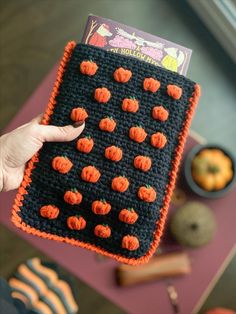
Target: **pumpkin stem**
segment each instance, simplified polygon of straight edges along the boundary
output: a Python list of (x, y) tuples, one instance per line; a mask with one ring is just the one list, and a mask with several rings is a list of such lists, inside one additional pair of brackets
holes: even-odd
[(104, 205), (106, 202), (106, 200), (104, 199), (100, 199), (100, 200)]
[(220, 168), (216, 165), (209, 165), (208, 168), (209, 172), (213, 173), (214, 174), (219, 172)]
[(107, 227), (108, 227), (108, 224), (103, 223), (102, 226)]
[(150, 189), (152, 187), (148, 184), (146, 184), (146, 188)]

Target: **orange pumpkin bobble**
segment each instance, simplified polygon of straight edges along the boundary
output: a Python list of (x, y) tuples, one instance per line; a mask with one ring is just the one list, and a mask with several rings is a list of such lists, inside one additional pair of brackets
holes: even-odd
[(98, 67), (96, 63), (90, 60), (85, 60), (80, 63), (80, 72), (85, 75), (92, 76), (96, 74)]
[(122, 248), (126, 249), (130, 251), (133, 251), (138, 249), (139, 247), (139, 241), (137, 237), (129, 235), (127, 235), (123, 237), (122, 242)]
[(69, 229), (74, 230), (83, 230), (86, 226), (86, 220), (81, 216), (71, 216), (67, 218), (67, 225)]
[(175, 85), (167, 85), (167, 94), (171, 97), (176, 100), (180, 99), (182, 95), (182, 88), (179, 87)]
[(105, 215), (109, 213), (111, 209), (111, 205), (104, 199), (99, 200), (93, 201), (92, 206), (92, 211), (96, 214), (101, 215)]
[(56, 156), (58, 157), (54, 157), (52, 161), (52, 165), (53, 169), (63, 174), (64, 174), (68, 173), (71, 169), (73, 165), (73, 163), (65, 156)]
[(169, 112), (162, 106), (156, 106), (154, 107), (153, 107), (152, 111), (152, 115), (153, 119), (158, 120), (163, 122), (167, 120), (169, 115)]
[(122, 158), (123, 153), (122, 150), (118, 147), (114, 146), (110, 146), (105, 149), (105, 156), (106, 158), (115, 162), (117, 162), (121, 160)]
[(143, 82), (143, 88), (145, 91), (149, 91), (153, 93), (157, 91), (160, 87), (160, 85), (161, 85), (159, 81), (153, 78), (145, 78)]
[(126, 209), (122, 209), (119, 214), (119, 220), (125, 223), (129, 224), (133, 224), (137, 221), (138, 217), (138, 215), (133, 208), (128, 208)]
[(156, 133), (151, 135), (151, 145), (156, 148), (160, 148), (160, 149), (164, 148), (167, 142), (167, 138), (166, 137), (163, 133), (158, 132)]
[(138, 191), (138, 196), (142, 201), (149, 202), (153, 202), (155, 201), (157, 196), (156, 193), (155, 189), (149, 185), (145, 185), (147, 186), (141, 186)]
[(96, 183), (99, 179), (101, 175), (100, 171), (93, 166), (87, 166), (83, 168), (81, 173), (81, 177), (84, 181), (92, 183)]
[(133, 126), (135, 127), (131, 127), (129, 131), (129, 135), (130, 139), (131, 139), (136, 142), (141, 143), (146, 139), (147, 134), (144, 129), (140, 126)]
[(83, 138), (81, 138), (78, 140), (76, 146), (78, 151), (79, 150), (81, 152), (86, 153), (90, 153), (93, 148), (94, 144), (94, 143), (93, 139), (89, 136)]
[(109, 226), (105, 224), (100, 224), (102, 225), (97, 225), (94, 230), (94, 234), (98, 237), (103, 238), (109, 238), (111, 235), (111, 230)]
[(133, 97), (129, 98), (124, 98), (122, 102), (122, 110), (127, 112), (136, 113), (139, 109), (139, 102)]
[(111, 117), (107, 117), (102, 119), (101, 119), (99, 123), (99, 128), (103, 131), (109, 132), (113, 132), (115, 129), (116, 125), (116, 121)]
[(95, 89), (94, 97), (97, 102), (102, 103), (106, 103), (110, 100), (111, 96), (111, 94), (109, 90), (107, 88), (103, 87), (101, 88), (99, 88)]
[(128, 82), (132, 76), (132, 72), (129, 70), (125, 69), (121, 67), (117, 69), (116, 69), (114, 73), (114, 78), (117, 82), (124, 83)]
[(53, 205), (45, 205), (40, 208), (40, 214), (43, 218), (52, 219), (56, 219), (58, 216), (60, 211), (59, 208)]
[(77, 108), (72, 109), (70, 117), (72, 121), (78, 122), (79, 121), (84, 121), (88, 118), (88, 114), (85, 109), (81, 107), (77, 107)]
[(152, 161), (150, 157), (144, 156), (139, 155), (134, 158), (134, 166), (135, 168), (143, 171), (146, 172), (150, 169), (152, 165)]
[(116, 177), (112, 179), (112, 189), (115, 191), (123, 193), (124, 192), (128, 189), (129, 185), (129, 182), (127, 178), (123, 176), (118, 176), (120, 177)]
[(82, 195), (78, 190), (74, 189), (70, 190), (69, 190), (65, 192), (64, 197), (64, 201), (69, 204), (72, 205), (77, 205), (81, 203), (82, 201)]

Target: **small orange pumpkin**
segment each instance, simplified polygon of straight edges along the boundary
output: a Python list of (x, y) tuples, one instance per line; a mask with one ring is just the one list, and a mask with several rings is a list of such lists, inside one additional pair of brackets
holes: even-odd
[(117, 162), (121, 160), (122, 158), (123, 153), (121, 149), (120, 148), (113, 145), (114, 146), (110, 146), (105, 149), (105, 156), (106, 158), (115, 162)]
[(53, 169), (63, 174), (64, 174), (68, 173), (71, 169), (73, 165), (73, 163), (65, 156), (56, 156), (58, 157), (54, 157), (52, 161), (52, 165)]
[(93, 148), (94, 144), (94, 143), (93, 139), (89, 136), (87, 136), (83, 138), (80, 138), (77, 142), (76, 146), (78, 151), (85, 153), (90, 153)]
[(101, 225), (97, 225), (94, 230), (94, 234), (98, 237), (103, 238), (109, 238), (111, 235), (111, 231), (110, 227), (106, 224), (99, 224)]
[(67, 218), (67, 225), (69, 229), (74, 230), (83, 230), (86, 226), (86, 220), (81, 216), (71, 216)]
[(131, 139), (136, 142), (141, 143), (146, 139), (147, 134), (144, 129), (140, 126), (135, 126), (131, 127), (129, 131), (129, 135), (130, 139)]
[(96, 214), (101, 215), (105, 215), (109, 213), (111, 209), (111, 205), (104, 199), (99, 200), (93, 201), (92, 206), (92, 211)]
[(59, 208), (53, 205), (45, 205), (40, 208), (40, 214), (43, 218), (52, 219), (56, 219), (58, 216), (60, 211)]
[(160, 149), (164, 148), (167, 142), (167, 138), (166, 137), (163, 133), (158, 132), (156, 133), (151, 135), (151, 145), (156, 148), (160, 148)]
[(122, 110), (127, 112), (136, 113), (139, 109), (139, 102), (133, 97), (129, 97), (131, 98), (124, 98), (122, 102)]
[(176, 100), (180, 99), (182, 95), (182, 88), (179, 87), (175, 85), (167, 85), (167, 94), (171, 97)]
[(99, 128), (103, 131), (109, 132), (113, 132), (115, 129), (116, 125), (116, 121), (111, 117), (107, 117), (102, 119), (101, 119), (99, 123)]
[(114, 75), (114, 78), (117, 82), (124, 83), (128, 82), (132, 76), (132, 72), (129, 70), (125, 69), (121, 67), (117, 69), (116, 69), (113, 75)]
[(152, 165), (152, 161), (150, 157), (138, 155), (134, 159), (134, 167), (145, 172), (146, 172), (150, 169)]
[(66, 191), (64, 195), (64, 201), (69, 204), (72, 205), (77, 205), (81, 203), (82, 201), (82, 194), (76, 189), (72, 189), (67, 191)]
[(139, 241), (137, 237), (129, 235), (127, 235), (123, 237), (122, 242), (122, 248), (126, 249), (130, 251), (133, 251), (138, 249), (139, 247)]
[(169, 115), (169, 112), (162, 106), (156, 106), (154, 107), (153, 107), (152, 111), (152, 115), (153, 119), (158, 120), (163, 122), (167, 120)]
[(119, 176), (112, 179), (112, 189), (115, 191), (123, 193), (124, 192), (128, 189), (129, 185), (129, 182), (127, 178), (123, 176)]
[(138, 215), (133, 208), (126, 208), (128, 209), (124, 208), (126, 209), (122, 209), (119, 214), (119, 220), (125, 223), (129, 224), (133, 224), (137, 221), (138, 217)]
[(96, 63), (91, 60), (85, 60), (80, 63), (80, 72), (85, 75), (92, 76), (96, 74), (98, 67)]
[(141, 186), (138, 191), (138, 197), (142, 200), (146, 202), (154, 202), (156, 199), (156, 195), (157, 197), (155, 189), (149, 185), (145, 185), (147, 186)]
[(153, 93), (157, 91), (158, 91), (158, 88), (159, 90), (161, 84), (159, 83), (161, 82), (153, 78), (145, 78), (143, 82), (143, 88), (145, 91), (149, 91)]
[(88, 114), (85, 109), (81, 107), (77, 107), (77, 108), (72, 109), (71, 114), (71, 120), (76, 122), (80, 121), (84, 121), (88, 118)]
[(84, 181), (92, 183), (96, 183), (99, 179), (101, 175), (100, 171), (93, 166), (87, 166), (83, 168), (81, 173), (81, 177)]
[(94, 97), (97, 102), (102, 103), (106, 103), (110, 100), (111, 96), (111, 94), (109, 90), (107, 88), (103, 87), (101, 88), (96, 88), (95, 90)]

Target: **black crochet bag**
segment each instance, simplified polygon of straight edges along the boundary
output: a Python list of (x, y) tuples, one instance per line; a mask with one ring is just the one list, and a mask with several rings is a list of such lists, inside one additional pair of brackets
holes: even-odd
[(70, 42), (66, 47), (58, 72), (57, 79), (50, 100), (41, 123), (62, 126), (81, 120), (86, 120), (85, 130), (78, 139), (68, 143), (45, 143), (40, 151), (28, 162), (23, 180), (15, 199), (12, 218), (13, 222), (24, 231), (46, 238), (65, 242), (87, 248), (114, 258), (121, 262), (135, 264), (147, 262), (158, 246), (163, 229), (184, 145), (190, 124), (200, 93), (200, 86), (178, 74), (133, 58), (117, 54), (92, 46)]

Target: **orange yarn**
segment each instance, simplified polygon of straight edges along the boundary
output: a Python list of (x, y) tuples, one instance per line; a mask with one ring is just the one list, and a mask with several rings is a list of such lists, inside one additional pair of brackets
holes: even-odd
[(138, 197), (142, 200), (146, 202), (154, 202), (156, 199), (156, 195), (157, 197), (155, 189), (149, 185), (145, 185), (147, 186), (141, 186), (138, 191)]
[(87, 119), (88, 118), (88, 114), (84, 108), (79, 107), (77, 108), (72, 109), (71, 113), (71, 117), (70, 115), (72, 121), (78, 122), (79, 121), (83, 121)]
[(85, 60), (80, 63), (80, 72), (85, 75), (92, 76), (96, 74), (98, 67), (96, 63), (90, 60)]
[(153, 119), (158, 120), (163, 122), (167, 120), (169, 115), (169, 112), (162, 106), (156, 106), (154, 107), (153, 107), (152, 111), (152, 115)]
[(129, 135), (130, 139), (131, 139), (136, 142), (141, 143), (146, 139), (147, 134), (144, 129), (140, 126), (133, 126), (135, 127), (131, 127), (129, 131)]
[(64, 201), (69, 204), (72, 205), (77, 205), (81, 203), (82, 201), (82, 194), (78, 191), (75, 189), (71, 189), (73, 190), (69, 190), (65, 192), (64, 197)]
[(137, 221), (138, 217), (138, 215), (133, 208), (128, 208), (126, 209), (122, 209), (119, 214), (119, 220), (125, 223), (129, 224), (133, 224)]
[(77, 150), (79, 150), (81, 152), (86, 153), (90, 153), (93, 148), (94, 144), (94, 143), (93, 139), (89, 136), (83, 138), (81, 138), (77, 141), (76, 146)]
[(85, 181), (92, 183), (96, 183), (99, 179), (101, 175), (101, 174), (98, 169), (97, 169), (93, 166), (88, 166), (83, 168), (81, 174), (81, 178)]
[(102, 238), (109, 238), (111, 235), (111, 230), (109, 226), (104, 224), (100, 224), (102, 225), (97, 225), (94, 230), (94, 234), (99, 237)]
[(86, 226), (86, 220), (81, 216), (71, 216), (67, 218), (67, 224), (68, 228), (70, 228), (72, 230), (83, 230)]
[(106, 158), (115, 162), (117, 162), (121, 160), (122, 158), (123, 153), (121, 149), (120, 148), (113, 145), (114, 146), (110, 146), (105, 149), (105, 156)]
[(160, 149), (164, 148), (167, 142), (167, 139), (165, 135), (159, 132), (156, 133), (151, 135), (151, 145), (156, 148), (160, 148)]
[(63, 174), (64, 174), (68, 173), (71, 169), (73, 165), (73, 163), (65, 156), (56, 156), (58, 157), (54, 157), (52, 161), (52, 165), (53, 169)]
[(107, 202), (106, 201), (105, 199), (103, 199), (99, 200), (93, 201), (92, 206), (92, 211), (96, 214), (101, 215), (105, 215), (109, 213), (111, 209), (111, 205)]
[[(71, 238), (67, 238), (53, 234), (43, 232), (22, 222), (22, 219), (19, 214), (21, 210), (22, 202), (24, 200), (24, 196), (27, 192), (26, 187), (30, 185), (32, 172), (39, 159), (39, 153), (36, 153), (27, 164), (24, 174), (23, 180), (16, 195), (12, 209), (12, 221), (17, 227), (30, 234), (33, 234), (44, 238), (66, 243), (85, 248), (115, 259), (120, 262), (135, 265), (142, 264), (148, 262), (150, 258), (156, 250), (160, 241), (163, 231), (170, 202), (172, 193), (174, 188), (178, 169), (180, 162), (191, 121), (201, 93), (199, 84), (195, 84), (193, 93), (189, 100), (189, 109), (186, 115), (186, 119), (179, 135), (179, 143), (176, 148), (171, 170), (170, 175), (170, 180), (167, 186), (163, 201), (160, 218), (156, 225), (156, 229), (154, 233), (154, 238), (149, 249), (145, 255), (139, 258), (127, 258), (107, 251), (92, 244)], [(41, 123), (46, 125), (49, 124), (51, 116), (56, 105), (56, 97), (59, 92), (59, 87), (68, 62), (77, 43), (73, 42), (69, 42), (65, 48), (63, 57), (60, 63), (55, 84), (48, 104)]]
[(146, 171), (150, 170), (151, 166), (152, 166), (152, 162), (151, 158), (147, 157), (148, 156), (143, 156), (139, 155), (134, 158), (134, 167), (145, 172), (148, 172)]
[(139, 247), (139, 241), (137, 237), (129, 235), (127, 235), (123, 237), (122, 242), (122, 248), (126, 249), (130, 251), (133, 251), (138, 249)]
[(149, 91), (153, 93), (157, 91), (158, 91), (159, 87), (160, 89), (160, 85), (161, 85), (159, 81), (153, 78), (145, 78), (143, 82), (143, 87), (145, 91)]
[(167, 94), (171, 97), (176, 100), (180, 99), (182, 95), (182, 88), (179, 87), (175, 85), (167, 85)]
[(46, 205), (40, 208), (40, 215), (44, 218), (52, 219), (56, 219), (58, 216), (60, 212), (59, 208), (53, 205)]
[(129, 98), (124, 98), (122, 102), (122, 110), (128, 112), (132, 113), (136, 113), (139, 109), (139, 102), (133, 97)]
[(129, 183), (128, 179), (122, 176), (118, 176), (120, 177), (116, 177), (112, 179), (112, 189), (115, 191), (124, 193), (122, 192), (124, 192), (128, 189), (129, 185)]
[(113, 132), (115, 130), (116, 124), (115, 120), (111, 117), (107, 117), (102, 119), (101, 119), (99, 123), (99, 128), (103, 131), (109, 132)]
[(114, 73), (114, 78), (117, 82), (124, 83), (128, 82), (132, 76), (132, 72), (129, 70), (125, 69), (121, 67), (117, 69), (116, 69)]
[(102, 103), (106, 103), (110, 100), (111, 96), (111, 94), (109, 90), (107, 88), (103, 87), (101, 88), (96, 88), (95, 90), (94, 97), (97, 102)]

